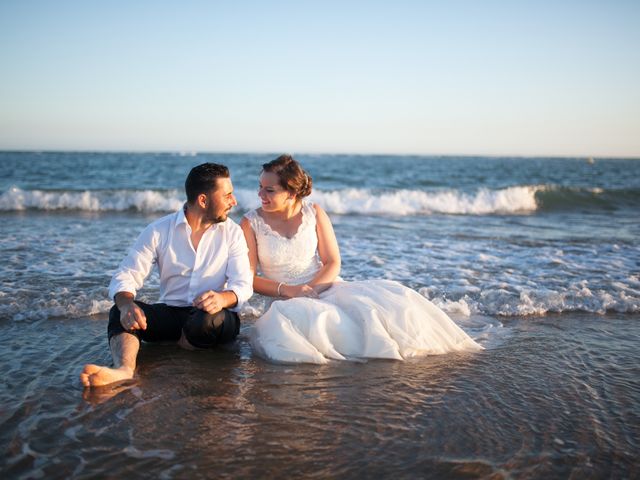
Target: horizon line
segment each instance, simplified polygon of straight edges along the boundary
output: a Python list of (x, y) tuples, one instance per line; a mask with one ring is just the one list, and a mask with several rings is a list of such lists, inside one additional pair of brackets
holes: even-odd
[(612, 160), (617, 159), (640, 160), (640, 155), (602, 155), (574, 154), (522, 154), (470, 153), (401, 153), (379, 152), (336, 152), (302, 151), (293, 153), (289, 151), (243, 150), (208, 150), (186, 149), (62, 149), (0, 148), (0, 153), (31, 153), (38, 154), (61, 153), (99, 153), (106, 154), (110, 153), (123, 154), (163, 154), (180, 156), (215, 155), (278, 155), (286, 153), (293, 155), (306, 156), (314, 155), (327, 156), (370, 156), (377, 157), (386, 156), (409, 157), (477, 158), (487, 157), (492, 158), (506, 158), (537, 159), (541, 158), (554, 159), (573, 159)]

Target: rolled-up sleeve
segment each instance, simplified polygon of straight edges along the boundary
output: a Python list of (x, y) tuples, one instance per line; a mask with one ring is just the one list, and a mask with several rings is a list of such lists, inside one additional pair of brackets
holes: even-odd
[(231, 230), (228, 246), (229, 250), (229, 255), (226, 272), (227, 282), (226, 289), (234, 292), (238, 301), (236, 305), (229, 310), (235, 311), (239, 311), (245, 303), (249, 300), (253, 293), (253, 274), (250, 266), (246, 241), (241, 229), (238, 227)]
[(143, 286), (144, 281), (148, 276), (157, 260), (157, 255), (156, 248), (158, 241), (158, 235), (154, 228), (150, 225), (141, 233), (112, 277), (109, 287), (109, 295), (112, 300), (118, 292), (130, 292), (135, 296), (137, 291)]

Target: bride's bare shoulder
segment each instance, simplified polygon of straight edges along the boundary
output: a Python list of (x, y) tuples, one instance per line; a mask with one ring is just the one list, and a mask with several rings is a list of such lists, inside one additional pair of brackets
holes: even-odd
[(249, 214), (252, 212), (249, 212), (243, 216), (240, 222), (240, 226), (244, 233), (249, 233), (249, 232), (253, 233), (253, 228), (251, 219)]
[(326, 213), (324, 209), (318, 204), (316, 203), (312, 203), (311, 205), (314, 210), (315, 210), (316, 214), (322, 214), (326, 215)]

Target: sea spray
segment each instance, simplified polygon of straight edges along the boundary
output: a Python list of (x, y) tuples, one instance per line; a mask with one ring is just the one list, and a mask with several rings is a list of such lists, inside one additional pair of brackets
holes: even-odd
[(401, 190), (389, 192), (377, 192), (365, 189), (350, 189), (335, 191), (315, 191), (312, 198), (329, 212), (339, 214), (379, 214), (402, 215), (426, 215), (435, 213), (450, 214), (481, 215), (500, 213), (523, 213), (535, 211), (537, 207), (535, 194), (539, 187), (533, 186), (519, 186), (498, 190), (480, 189), (473, 193), (467, 193), (454, 190), (433, 191), (411, 190)]
[[(472, 191), (452, 189), (418, 190), (413, 189), (383, 190), (352, 188), (332, 190), (314, 189), (310, 199), (332, 214), (385, 215), (399, 216), (441, 214), (462, 215), (529, 214), (542, 211), (601, 210), (620, 208), (640, 207), (640, 191), (630, 190), (603, 190), (599, 188), (571, 188), (549, 185), (524, 185), (497, 189), (480, 188)], [(45, 211), (67, 210), (97, 212), (123, 212), (127, 211), (168, 213), (179, 209), (186, 200), (183, 192), (179, 190), (39, 190), (29, 190), (13, 187), (0, 194), (0, 211), (40, 210)], [(236, 189), (235, 193), (240, 211), (246, 211), (261, 206), (255, 190)]]
[(0, 195), (0, 211), (13, 211), (36, 210), (48, 211), (65, 210), (96, 212), (121, 211), (158, 212), (168, 212), (178, 210), (184, 203), (183, 194), (175, 190), (145, 190), (141, 191), (129, 190), (65, 191), (25, 190), (14, 187)]
[[(330, 213), (344, 214), (426, 215), (435, 213), (477, 215), (534, 212), (537, 207), (535, 197), (538, 186), (522, 186), (493, 191), (483, 188), (472, 194), (453, 190), (429, 192), (418, 190), (402, 190), (390, 192), (378, 192), (366, 189), (352, 189), (325, 191), (316, 189), (310, 198)], [(65, 191), (24, 190), (14, 187), (0, 195), (0, 211), (41, 210), (45, 211), (68, 210), (99, 212), (115, 211), (170, 212), (179, 209), (185, 201), (183, 193), (175, 190), (147, 190), (141, 191), (121, 190)], [(240, 189), (235, 191), (240, 209), (247, 210), (259, 206), (259, 201), (254, 191)]]

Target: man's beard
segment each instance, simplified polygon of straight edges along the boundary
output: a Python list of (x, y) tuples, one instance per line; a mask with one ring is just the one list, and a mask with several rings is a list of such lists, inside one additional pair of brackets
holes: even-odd
[(207, 211), (206, 218), (206, 220), (211, 222), (212, 223), (221, 223), (225, 221), (228, 217), (228, 212), (231, 210), (229, 209), (227, 210), (221, 214), (215, 214), (218, 212)]

